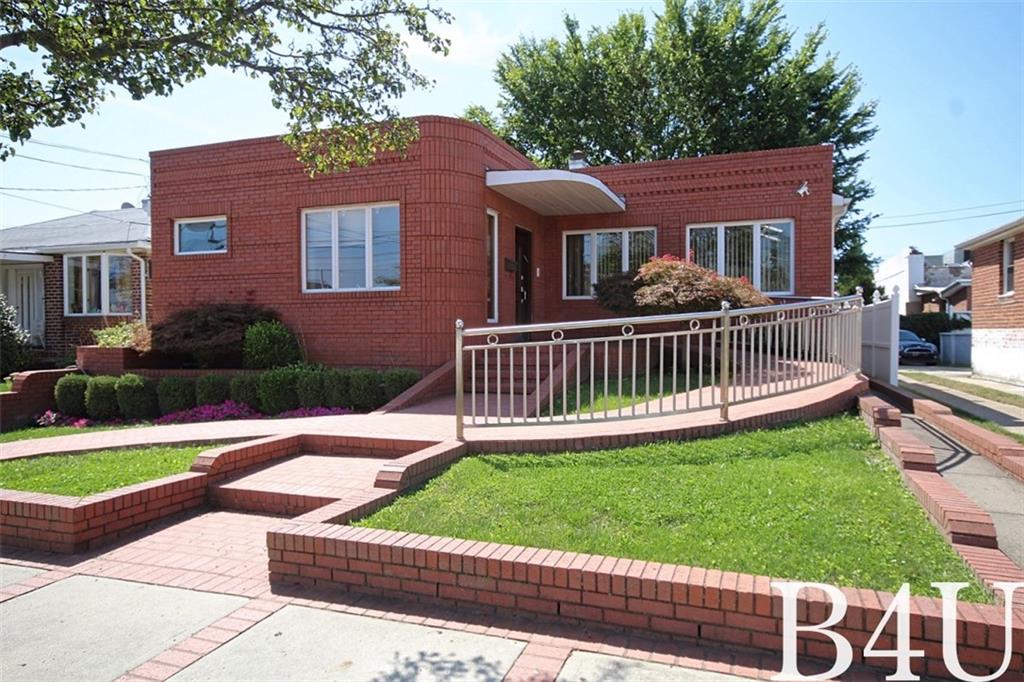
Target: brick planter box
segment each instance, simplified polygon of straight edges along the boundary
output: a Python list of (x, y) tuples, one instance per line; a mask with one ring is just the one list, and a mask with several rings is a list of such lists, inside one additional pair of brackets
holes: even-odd
[(128, 371), (142, 367), (144, 363), (137, 351), (129, 348), (114, 348), (91, 345), (92, 346), (77, 346), (76, 351), (76, 365), (84, 372), (91, 375), (109, 375), (118, 376)]
[(54, 386), (61, 377), (76, 372), (75, 368), (39, 370), (14, 373), (13, 378), (12, 391), (0, 393), (0, 431), (6, 431), (32, 424), (35, 418), (47, 410), (55, 408), (54, 393)]
[(203, 474), (188, 472), (84, 497), (74, 497), (0, 489), (0, 539), (4, 545), (60, 553), (72, 553), (92, 548), (150, 524), (162, 518), (204, 504), (207, 477)]

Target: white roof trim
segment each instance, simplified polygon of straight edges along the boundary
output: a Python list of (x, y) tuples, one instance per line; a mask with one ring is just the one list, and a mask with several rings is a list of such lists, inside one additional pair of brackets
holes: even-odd
[(67, 254), (124, 251), (126, 249), (136, 249), (146, 251), (150, 251), (151, 245), (149, 241), (125, 241), (123, 242), (112, 242), (41, 247), (37, 249), (33, 249), (33, 253), (48, 254)]
[(53, 260), (52, 256), (10, 251), (0, 251), (0, 262), (9, 263), (47, 263)]
[(626, 202), (613, 192), (600, 180), (586, 174), (557, 169), (517, 170), (487, 171), (486, 184), (495, 191), (543, 215), (562, 215), (624, 212)]
[(833, 228), (835, 227), (838, 221), (847, 211), (851, 202), (850, 198), (844, 197), (836, 193), (832, 193), (832, 220)]
[(1024, 228), (1024, 218), (1019, 218), (1008, 223), (967, 240), (956, 245), (954, 249), (974, 249), (999, 240), (1012, 236)]

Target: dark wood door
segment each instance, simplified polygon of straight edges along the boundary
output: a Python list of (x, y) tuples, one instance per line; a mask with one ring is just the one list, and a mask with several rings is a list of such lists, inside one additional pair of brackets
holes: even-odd
[(532, 322), (532, 234), (527, 230), (517, 227), (515, 244), (516, 250), (516, 276), (517, 280), (516, 317), (516, 324), (526, 324)]

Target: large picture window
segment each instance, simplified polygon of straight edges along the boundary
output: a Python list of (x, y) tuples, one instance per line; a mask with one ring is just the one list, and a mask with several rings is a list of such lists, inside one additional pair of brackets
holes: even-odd
[(656, 254), (656, 231), (653, 227), (577, 232), (568, 232), (564, 234), (563, 254), (564, 258), (563, 294), (564, 298), (592, 298), (594, 285), (605, 277), (636, 269)]
[(89, 254), (85, 255), (65, 255), (64, 262), (65, 315), (130, 315), (133, 311), (133, 291), (132, 258), (126, 255), (106, 254)]
[(793, 239), (793, 222), (788, 220), (711, 225), (688, 226), (688, 256), (693, 262), (729, 277), (744, 277), (763, 293), (778, 295), (791, 295), (793, 291), (794, 256)]
[(303, 212), (302, 240), (303, 244), (303, 292), (325, 291), (386, 290), (400, 288), (400, 237), (399, 206), (395, 204), (337, 207), (325, 209), (312, 209)]
[(223, 216), (181, 219), (175, 221), (175, 254), (206, 254), (223, 253), (227, 251), (227, 218)]

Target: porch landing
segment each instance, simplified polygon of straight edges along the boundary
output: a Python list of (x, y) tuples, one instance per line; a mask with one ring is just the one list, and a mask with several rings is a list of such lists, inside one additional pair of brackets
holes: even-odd
[[(850, 375), (821, 385), (787, 394), (768, 397), (730, 406), (729, 422), (722, 421), (718, 407), (678, 414), (609, 421), (467, 428), (464, 437), (472, 450), (513, 451), (576, 449), (625, 445), (657, 439), (681, 439), (714, 435), (734, 430), (764, 427), (784, 422), (830, 414), (851, 406), (855, 397), (867, 389), (867, 380), (858, 375)], [(12, 442), (0, 445), (0, 460), (56, 453), (72, 453), (111, 448), (252, 439), (265, 436), (289, 434), (338, 434), (383, 438), (445, 441), (455, 438), (454, 397), (437, 399), (399, 412), (289, 419), (245, 420), (130, 428)]]

